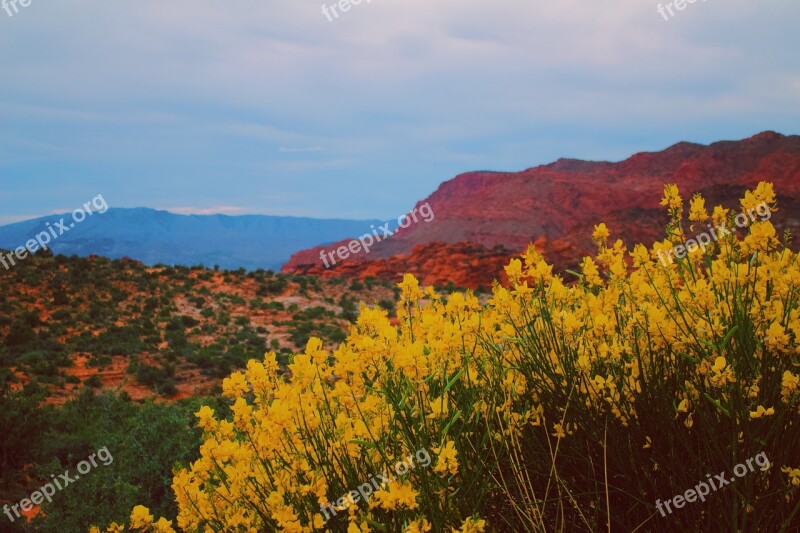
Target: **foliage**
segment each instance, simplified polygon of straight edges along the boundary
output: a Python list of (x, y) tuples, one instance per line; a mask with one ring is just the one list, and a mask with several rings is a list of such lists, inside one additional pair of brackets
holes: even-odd
[(57, 476), (67, 470), (76, 473), (76, 465), (105, 446), (114, 460), (107, 465), (99, 462), (88, 474), (56, 493), (51, 503), (44, 502), (41, 514), (30, 525), (30, 531), (60, 533), (66, 531), (84, 531), (93, 523), (125, 519), (135, 502), (148, 501), (158, 512), (170, 515), (176, 512), (175, 497), (170, 488), (172, 468), (188, 464), (197, 457), (201, 433), (190, 415), (203, 400), (197, 399), (170, 404), (148, 402), (139, 406), (123, 396), (104, 394), (95, 397), (87, 388), (82, 394), (55, 413), (50, 429), (41, 433), (47, 443), (39, 458), (52, 458), (36, 466), (35, 472), (40, 483), (46, 483), (53, 473)]
[[(450, 531), (482, 532), (487, 526), (502, 531), (672, 530), (689, 531), (785, 531), (797, 524), (800, 508), (800, 303), (800, 257), (780, 244), (769, 221), (754, 222), (743, 237), (734, 232), (674, 263), (661, 264), (658, 254), (686, 241), (677, 187), (667, 186), (663, 202), (670, 210), (669, 238), (648, 249), (639, 244), (629, 253), (620, 240), (609, 246), (606, 225), (597, 226), (593, 236), (600, 248), (596, 258), (584, 259), (578, 282), (568, 286), (532, 247), (506, 267), (511, 287), (495, 286), (490, 300), (483, 306), (472, 294), (453, 293), (446, 301), (408, 275), (400, 285), (399, 327), (392, 327), (384, 310), (363, 308), (346, 341), (330, 357), (319, 339), (310, 339), (304, 352), (293, 357), (287, 375), (280, 372), (273, 353), (225, 379), (222, 391), (233, 403), (231, 420), (205, 406), (197, 414), (206, 436), (198, 460), (173, 478), (178, 507), (177, 526), (186, 531)], [(773, 467), (753, 473), (662, 519), (655, 506), (719, 472), (727, 472), (763, 451)], [(416, 468), (345, 510), (342, 496), (424, 447), (434, 458), (429, 468)], [(155, 521), (146, 508), (136, 507), (130, 517), (133, 530), (172, 532), (171, 521)], [(699, 197), (693, 198), (690, 221), (732, 225), (733, 213), (718, 207), (710, 219)], [(775, 197), (770, 184), (761, 184), (742, 199), (742, 213), (762, 202), (774, 207)], [(337, 514), (326, 522), (322, 507), (334, 504)]]
[(13, 375), (7, 370), (0, 367), (0, 473), (0, 488), (6, 493), (11, 490), (12, 485), (19, 481), (18, 477), (22, 468), (38, 457), (44, 445), (43, 436), (51, 421), (51, 410), (39, 408), (39, 403), (43, 396), (42, 390), (34, 384), (30, 384), (18, 391), (12, 390)]

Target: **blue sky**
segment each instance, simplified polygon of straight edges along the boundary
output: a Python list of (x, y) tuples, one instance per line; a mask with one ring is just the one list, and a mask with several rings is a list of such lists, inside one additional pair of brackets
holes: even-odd
[(12, 16), (0, 12), (0, 224), (76, 208), (99, 193), (114, 207), (151, 207), (183, 213), (253, 213), (323, 217), (388, 219), (400, 215), (457, 173), (473, 170), (518, 170), (566, 157), (617, 161), (642, 150), (659, 150), (682, 139), (697, 142), (744, 138), (767, 129), (787, 134), (800, 134), (800, 3), (795, 0), (699, 0), (665, 21), (651, 0), (374, 0), (356, 5), (331, 22), (322, 13), (320, 1), (295, 0), (173, 1), (33, 0)]

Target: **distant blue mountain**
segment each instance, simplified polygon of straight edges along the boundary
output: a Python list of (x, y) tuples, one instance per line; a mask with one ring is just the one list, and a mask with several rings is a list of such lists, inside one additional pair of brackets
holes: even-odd
[[(145, 208), (111, 208), (101, 214), (96, 212), (55, 239), (48, 246), (57, 254), (84, 256), (94, 254), (110, 258), (130, 257), (149, 265), (159, 264), (192, 266), (201, 264), (209, 267), (216, 265), (226, 269), (245, 268), (251, 271), (260, 268), (277, 270), (296, 252), (311, 247), (330, 243), (369, 232), (371, 224), (379, 224), (378, 220), (360, 220), (320, 219), (255, 215), (232, 216), (220, 215), (181, 215)], [(65, 228), (74, 222), (70, 213), (29, 220), (0, 227), (0, 248), (11, 250), (21, 246), (41, 232), (56, 225), (63, 218)], [(63, 230), (55, 229), (56, 234)]]

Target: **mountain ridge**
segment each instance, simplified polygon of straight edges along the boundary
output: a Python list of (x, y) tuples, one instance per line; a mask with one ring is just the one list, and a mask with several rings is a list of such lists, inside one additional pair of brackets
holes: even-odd
[[(559, 269), (572, 268), (582, 257), (595, 251), (590, 236), (593, 224), (606, 221), (614, 238), (620, 237), (628, 244), (662, 239), (667, 216), (659, 204), (665, 183), (676, 183), (686, 199), (696, 192), (704, 194), (710, 207), (717, 204), (736, 205), (745, 188), (752, 188), (760, 181), (774, 181), (782, 216), (775, 217), (778, 229), (800, 230), (800, 137), (767, 131), (739, 141), (719, 141), (706, 145), (680, 141), (659, 152), (640, 152), (618, 162), (565, 159), (515, 172), (495, 172), (483, 171), (462, 173), (444, 182), (431, 194), (417, 204), (429, 203), (436, 216), (435, 222), (403, 228), (392, 238), (377, 244), (368, 255), (359, 252), (335, 268), (326, 269), (319, 262), (319, 247), (296, 253), (283, 268), (283, 272), (331, 276), (361, 277), (379, 272), (397, 281), (404, 271), (418, 271), (417, 264), (422, 261), (434, 268), (436, 275), (421, 272), (425, 284), (442, 284), (459, 279), (467, 286), (476, 286), (455, 269), (448, 270), (431, 258), (434, 248), (441, 262), (447, 262), (448, 250), (462, 258), (461, 265), (471, 263), (463, 257), (465, 249), (473, 250), (481, 258), (498, 245), (517, 253), (530, 243), (538, 244), (547, 258)], [(502, 278), (492, 261), (492, 276)]]
[[(102, 213), (98, 211), (49, 244), (54, 253), (79, 256), (98, 255), (113, 258), (129, 257), (150, 265), (159, 264), (192, 266), (201, 264), (229, 269), (280, 269), (293, 252), (308, 247), (338, 240), (351, 233), (362, 231), (377, 221), (370, 220), (322, 219), (260, 215), (210, 215), (178, 214), (167, 211), (142, 207), (132, 208), (111, 208)], [(0, 248), (15, 249), (46, 229), (46, 224), (69, 218), (70, 213), (60, 213), (0, 226)]]

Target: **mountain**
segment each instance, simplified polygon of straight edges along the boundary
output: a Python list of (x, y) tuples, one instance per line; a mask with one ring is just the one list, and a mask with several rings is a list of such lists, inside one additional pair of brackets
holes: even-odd
[(721, 141), (708, 145), (680, 142), (660, 152), (640, 153), (620, 162), (597, 162), (565, 159), (519, 172), (470, 172), (443, 183), (432, 195), (417, 204), (417, 208), (427, 204), (436, 216), (430, 223), (417, 222), (375, 245), (368, 254), (361, 252), (328, 269), (320, 261), (320, 251), (333, 249), (349, 241), (296, 253), (283, 268), (284, 272), (353, 277), (375, 276), (397, 280), (406, 272), (416, 273), (425, 284), (448, 284), (475, 287), (495, 277), (502, 277), (503, 253), (507, 259), (530, 243), (536, 243), (547, 259), (559, 269), (574, 267), (581, 258), (596, 251), (590, 237), (594, 224), (605, 222), (615, 238), (621, 238), (629, 245), (663, 238), (668, 215), (659, 204), (665, 183), (677, 183), (686, 201), (696, 191), (706, 196), (706, 205), (736, 206), (745, 189), (754, 187), (761, 180), (774, 182), (780, 211), (772, 219), (778, 229), (800, 230), (800, 136), (787, 136), (772, 132), (764, 132), (742, 141)]
[(70, 229), (72, 214), (47, 216), (0, 227), (0, 248), (16, 249), (50, 226), (54, 226), (63, 218), (67, 231), (51, 242), (48, 246), (56, 253), (83, 256), (94, 254), (112, 258), (128, 257), (139, 260), (148, 265), (216, 265), (228, 269), (279, 269), (293, 253), (308, 247), (338, 240), (350, 235), (366, 231), (378, 221), (364, 221), (265, 216), (261, 215), (228, 216), (224, 215), (181, 215), (144, 208), (111, 208), (102, 213), (95, 209), (95, 213)]

